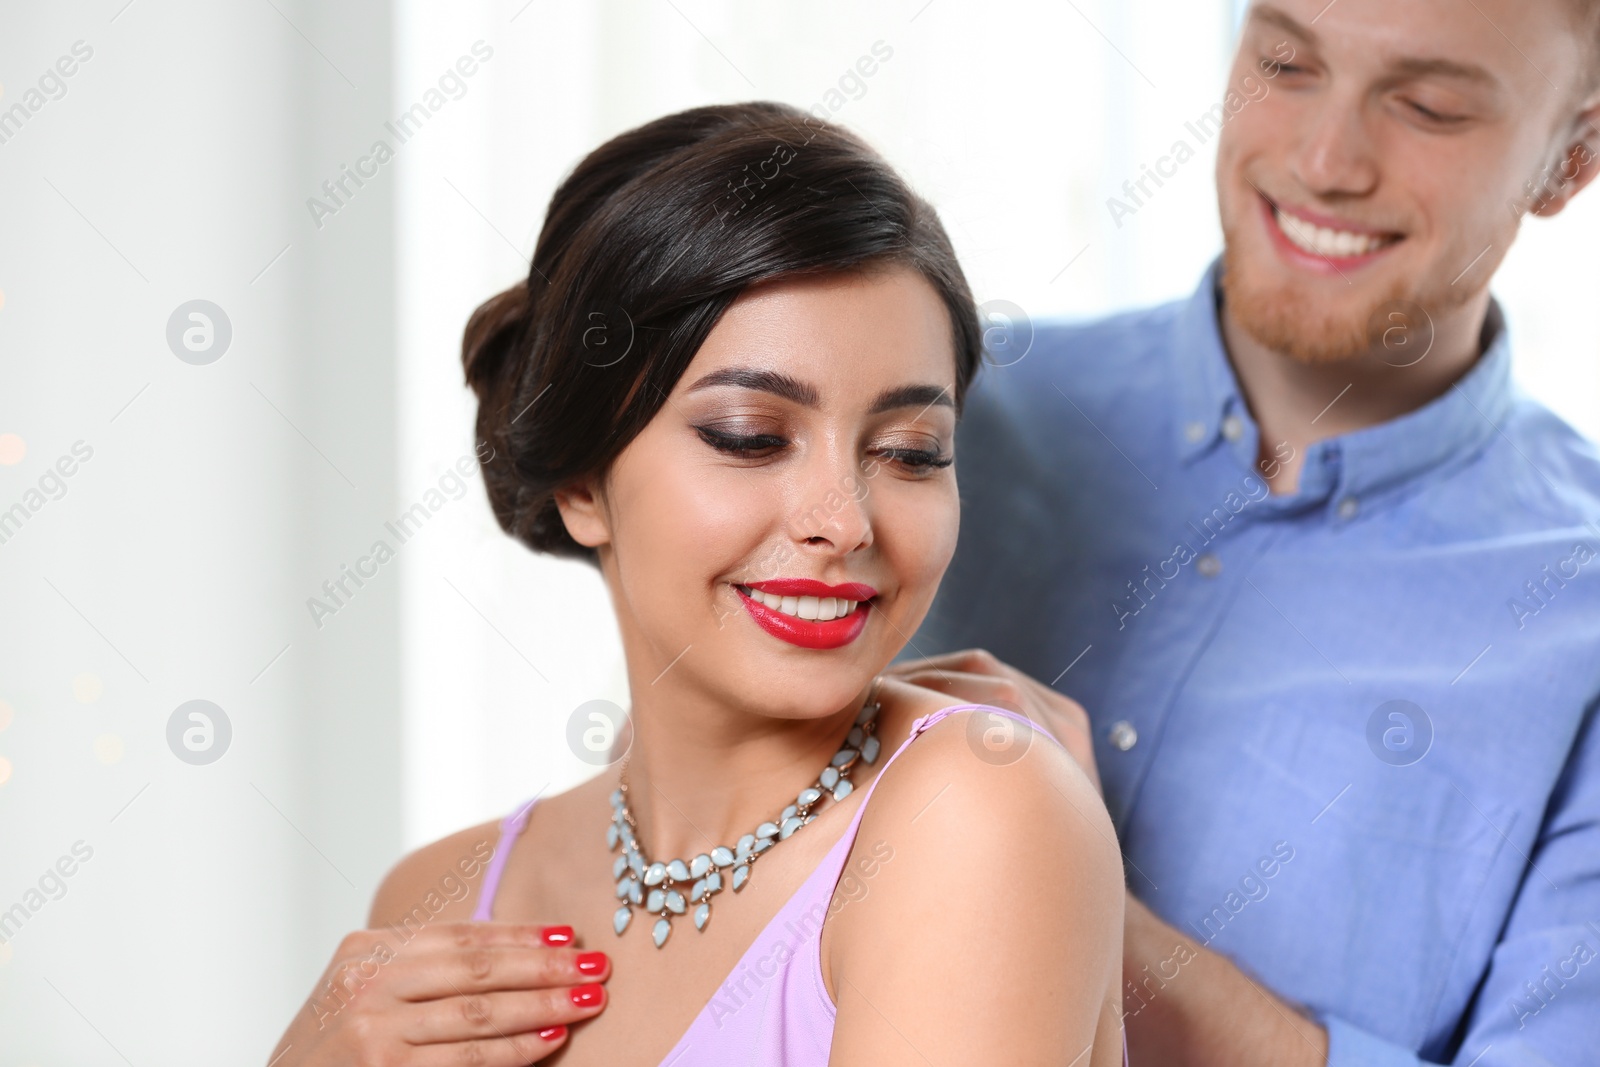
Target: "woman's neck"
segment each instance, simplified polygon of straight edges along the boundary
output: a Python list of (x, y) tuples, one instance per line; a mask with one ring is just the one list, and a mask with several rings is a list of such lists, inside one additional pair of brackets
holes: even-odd
[(651, 860), (689, 859), (718, 845), (735, 846), (737, 839), (773, 817), (801, 790), (812, 783), (838, 749), (868, 694), (867, 688), (831, 715), (815, 719), (790, 719), (765, 716), (748, 709), (721, 708), (708, 699), (681, 692), (655, 693), (633, 703), (633, 740), (627, 759), (628, 802), (643, 851)]

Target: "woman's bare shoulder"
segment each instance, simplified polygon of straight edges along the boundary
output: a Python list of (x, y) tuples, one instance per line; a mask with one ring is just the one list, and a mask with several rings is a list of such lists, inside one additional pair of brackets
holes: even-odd
[[(484, 874), (496, 849), (501, 847), (501, 820), (491, 820), (456, 832), (410, 852), (394, 865), (379, 886), (369, 917), (369, 927), (421, 920), (424, 915), (449, 921), (469, 919), (475, 909)], [(571, 836), (561, 831), (573, 823), (580, 812), (605, 809), (600, 801), (612, 786), (604, 775), (585, 781), (556, 795), (538, 797), (525, 830), (505, 845), (508, 849), (523, 837), (538, 837), (536, 854), (559, 857)]]
[[(849, 1049), (853, 1059), (889, 1052), (898, 1038), (882, 1026), (886, 1017), (922, 1035), (933, 1049), (984, 1057), (982, 1035), (1004, 1034), (1002, 1060), (1034, 1061), (1051, 1049), (1082, 1048), (1094, 1041), (1103, 1006), (1119, 984), (1124, 894), (1121, 861), (1112, 823), (1096, 790), (1068, 753), (1050, 738), (1009, 718), (980, 711), (954, 712), (930, 727), (887, 768), (862, 817), (852, 855), (873, 854), (872, 874), (854, 879), (844, 904), (836, 894), (825, 964), (840, 1015), (834, 1050)], [(949, 1010), (951, 989), (962, 989), (961, 1010)]]
[[(1040, 728), (980, 706), (952, 702), (947, 695), (899, 682), (894, 687), (895, 706), (890, 735), (896, 748), (909, 730), (913, 717), (922, 718), (948, 708), (958, 708), (924, 731), (899, 757), (875, 793), (862, 822), (891, 823), (906, 804), (914, 805), (919, 822), (934, 812), (919, 806), (956, 789), (968, 795), (945, 819), (993, 820), (1013, 815), (1035, 819), (1072, 814), (1072, 824), (1096, 832), (1116, 856), (1113, 827), (1097, 789), (1067, 751)], [(1018, 832), (1031, 836), (1044, 827), (1029, 828), (1027, 819), (1020, 820)]]
[[(909, 841), (935, 833), (962, 835), (927, 851), (939, 863), (956, 846), (977, 856), (1000, 847), (1034, 851), (1050, 841), (1072, 850), (1074, 863), (1106, 866), (1120, 873), (1120, 858), (1110, 817), (1092, 783), (1063, 747), (1037, 727), (979, 708), (953, 712), (926, 729), (896, 760), (876, 789), (861, 824), (862, 833), (898, 834)], [(934, 710), (953, 707), (946, 696), (932, 702)], [(1020, 858), (1014, 862), (1045, 862)]]
[(451, 921), (470, 917), (485, 870), (496, 849), (500, 834), (499, 820), (492, 820), (453, 833), (408, 853), (391, 868), (376, 892), (369, 916), (368, 928), (444, 920)]

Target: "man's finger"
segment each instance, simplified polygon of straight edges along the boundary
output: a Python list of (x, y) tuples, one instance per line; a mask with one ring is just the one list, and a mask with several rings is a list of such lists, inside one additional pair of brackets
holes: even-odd
[(982, 674), (992, 673), (988, 668), (1001, 665), (997, 659), (983, 649), (961, 649), (889, 666), (883, 673), (898, 675), (930, 669)]
[(897, 680), (950, 695), (974, 703), (987, 703), (1020, 713), (1026, 712), (1014, 695), (1017, 688), (1008, 679), (991, 676), (946, 670), (930, 669), (897, 676)]

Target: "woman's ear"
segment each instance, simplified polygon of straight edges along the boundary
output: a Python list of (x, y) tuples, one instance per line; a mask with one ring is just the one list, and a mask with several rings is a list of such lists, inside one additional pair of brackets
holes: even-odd
[(597, 547), (610, 542), (609, 518), (596, 478), (586, 478), (577, 483), (556, 491), (553, 495), (567, 532), (578, 544), (588, 547)]

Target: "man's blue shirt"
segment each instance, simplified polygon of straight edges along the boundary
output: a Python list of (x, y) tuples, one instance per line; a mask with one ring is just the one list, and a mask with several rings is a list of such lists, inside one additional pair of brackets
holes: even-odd
[[(957, 554), (926, 622), (899, 659), (979, 646), (1084, 704), (1095, 726), (1096, 758), (1125, 857), (1129, 889), (1165, 919), (1329, 1026), (1332, 1064), (1600, 1064), (1600, 527), (1600, 453), (1511, 381), (1509, 343), (1498, 305), (1491, 304), (1480, 359), (1449, 391), (1407, 416), (1310, 445), (1297, 492), (1272, 496), (1258, 470), (1258, 431), (1220, 341), (1215, 263), (1191, 299), (1086, 324), (1043, 324), (1022, 359), (984, 367), (967, 399), (956, 445), (963, 522)], [(1181, 953), (1125, 977), (1126, 1010), (1134, 1013), (1186, 978)]]

